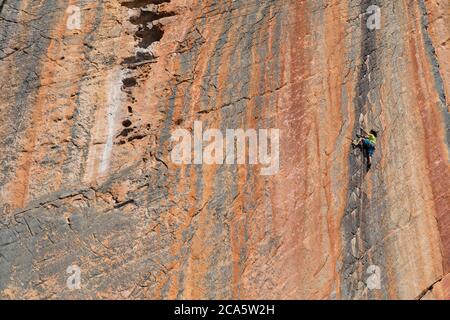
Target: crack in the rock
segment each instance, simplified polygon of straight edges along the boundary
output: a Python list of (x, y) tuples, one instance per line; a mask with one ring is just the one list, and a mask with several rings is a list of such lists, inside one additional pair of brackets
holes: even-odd
[(7, 1), (8, 0), (3, 0), (0, 4), (0, 15), (2, 13), (5, 5)]
[[(359, 253), (367, 251), (364, 241), (364, 214), (369, 204), (367, 195), (364, 191), (364, 185), (365, 169), (362, 167), (367, 164), (365, 159), (367, 158), (364, 150), (353, 150), (349, 158), (350, 176), (349, 181), (348, 198), (343, 222), (344, 238), (343, 279), (343, 295), (352, 298), (358, 293), (358, 283), (363, 280), (360, 272), (359, 267), (364, 264)], [(367, 29), (366, 22), (363, 18), (361, 21), (361, 29), (362, 37), (360, 58), (362, 62), (359, 67), (359, 75), (356, 90), (356, 96), (354, 101), (355, 107), (355, 122), (353, 131), (353, 135), (356, 135), (360, 127), (364, 125), (364, 119), (369, 111), (368, 107), (369, 103), (368, 97), (370, 89), (370, 82), (369, 73), (375, 69), (374, 58), (376, 58), (377, 46), (375, 34)], [(360, 3), (361, 17), (365, 14), (366, 10), (369, 5), (368, 1), (363, 1)], [(356, 272), (358, 276), (355, 280), (350, 277)]]
[(440, 278), (435, 281), (421, 292), (415, 299), (416, 300), (421, 300), (428, 292), (432, 292), (433, 289), (435, 285), (443, 280), (448, 274), (440, 277)]

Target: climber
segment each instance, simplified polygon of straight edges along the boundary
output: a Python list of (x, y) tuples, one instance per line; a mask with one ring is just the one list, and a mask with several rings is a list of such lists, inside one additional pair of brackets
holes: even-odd
[(359, 135), (357, 140), (352, 143), (354, 147), (361, 146), (365, 152), (367, 157), (367, 164), (368, 170), (371, 166), (371, 159), (375, 151), (375, 149), (377, 138), (377, 133), (375, 130), (371, 130), (369, 134), (362, 128), (360, 128), (363, 133), (364, 134), (360, 136)]

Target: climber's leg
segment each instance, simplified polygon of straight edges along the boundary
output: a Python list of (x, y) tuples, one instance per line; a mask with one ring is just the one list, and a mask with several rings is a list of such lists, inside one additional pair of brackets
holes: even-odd
[(365, 139), (363, 140), (363, 144), (367, 157), (367, 166), (368, 170), (370, 169), (371, 165), (371, 159), (373, 156), (375, 149), (375, 148), (371, 141), (367, 139)]

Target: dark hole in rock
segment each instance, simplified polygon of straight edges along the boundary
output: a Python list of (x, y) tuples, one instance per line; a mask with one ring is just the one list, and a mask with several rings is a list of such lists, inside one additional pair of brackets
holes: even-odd
[(152, 54), (145, 52), (139, 52), (135, 55), (137, 56), (128, 57), (123, 60), (122, 64), (131, 66), (136, 65), (138, 65), (146, 63), (153, 62), (155, 58)]
[(129, 133), (133, 131), (133, 129), (131, 128), (127, 128), (123, 129), (119, 135), (119, 136), (126, 137), (127, 137)]
[(133, 77), (129, 77), (131, 78), (127, 78), (122, 80), (124, 87), (132, 87), (136, 85), (137, 83), (136, 79)]
[(137, 37), (142, 39), (138, 46), (142, 48), (147, 48), (153, 43), (162, 39), (164, 32), (161, 27), (160, 25), (154, 25), (151, 29), (147, 27), (141, 27), (136, 33)]
[(123, 121), (122, 124), (124, 127), (129, 127), (133, 124), (132, 123), (129, 119), (127, 119)]
[(144, 25), (144, 26), (151, 22), (161, 19), (161, 18), (174, 16), (177, 15), (173, 12), (167, 11), (169, 12), (159, 12), (145, 11), (141, 11), (139, 15), (134, 16), (130, 18), (130, 22), (136, 25)]
[(146, 6), (150, 4), (157, 4), (168, 3), (171, 1), (169, 0), (135, 0), (131, 1), (122, 1), (121, 5), (131, 9), (136, 8), (141, 8)]
[(131, 106), (128, 106), (128, 111), (129, 113), (133, 113), (133, 110)]
[(147, 136), (143, 134), (138, 134), (133, 136), (132, 136), (127, 139), (129, 143), (130, 142), (134, 140), (141, 140)]
[(175, 122), (176, 125), (181, 125), (183, 123), (183, 119), (179, 118), (181, 119), (177, 119)]

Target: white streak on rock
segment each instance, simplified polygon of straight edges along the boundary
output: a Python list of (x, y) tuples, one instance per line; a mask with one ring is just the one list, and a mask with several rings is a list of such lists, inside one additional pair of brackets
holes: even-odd
[(108, 105), (107, 114), (107, 131), (106, 144), (105, 144), (100, 164), (99, 170), (102, 175), (104, 173), (109, 169), (114, 135), (116, 127), (116, 123), (120, 110), (122, 94), (121, 87), (122, 87), (123, 71), (118, 69), (111, 71), (108, 80), (107, 89), (108, 87), (107, 96)]

